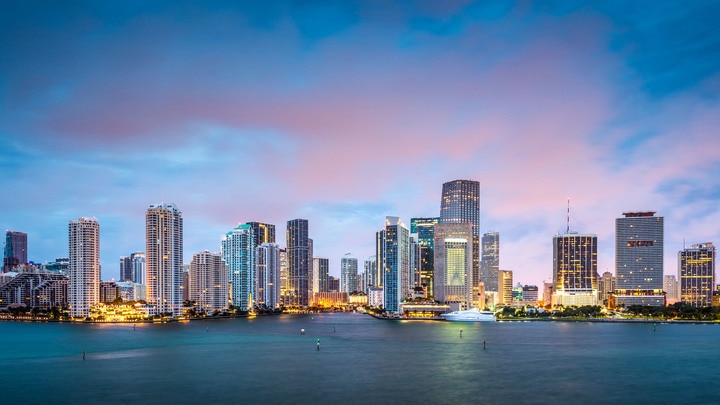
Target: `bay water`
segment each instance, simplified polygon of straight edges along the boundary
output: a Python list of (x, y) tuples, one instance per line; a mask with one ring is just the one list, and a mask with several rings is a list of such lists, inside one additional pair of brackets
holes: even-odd
[(458, 323), (439, 321), (382, 321), (363, 314), (337, 313), (332, 314), (286, 315), (159, 324), (91, 324), (0, 322), (0, 402), (8, 404), (137, 404), (185, 404), (208, 403), (254, 404), (381, 404), (412, 403), (441, 404), (559, 404), (649, 403), (720, 404), (719, 324), (548, 322), (502, 322)]

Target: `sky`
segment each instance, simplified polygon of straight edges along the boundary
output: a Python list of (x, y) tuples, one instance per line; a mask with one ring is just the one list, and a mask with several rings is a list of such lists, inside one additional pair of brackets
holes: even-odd
[(720, 33), (717, 29), (718, 1), (613, 1), (473, 2), (461, 1), (279, 1), (270, 2), (0, 1), (0, 227), (28, 233), (28, 258), (39, 263), (68, 255), (68, 221), (93, 216), (100, 222), (102, 279), (119, 278), (119, 257), (145, 249), (145, 212), (151, 203), (175, 203), (184, 217), (184, 261), (203, 250), (219, 251), (221, 236), (239, 224), (251, 221), (274, 223), (282, 246), (287, 220), (307, 218), (316, 256), (330, 258), (330, 274), (339, 276), (340, 257), (349, 252), (362, 260), (374, 254), (374, 234), (384, 226), (385, 216), (398, 216), (409, 226), (410, 218), (439, 216), (442, 183), (457, 179), (478, 180), (481, 188), (480, 232), (500, 232), (500, 268), (514, 271), (514, 282), (539, 285), (552, 277), (552, 237), (566, 229), (568, 197), (571, 230), (599, 235), (598, 270), (614, 272), (614, 222), (625, 211), (655, 211), (665, 218), (665, 274), (677, 274), (677, 252), (687, 245), (720, 239)]

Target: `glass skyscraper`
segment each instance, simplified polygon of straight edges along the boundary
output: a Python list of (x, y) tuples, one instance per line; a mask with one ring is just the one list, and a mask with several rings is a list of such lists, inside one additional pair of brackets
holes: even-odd
[(479, 280), (479, 259), (480, 255), (479, 242), (479, 221), (480, 187), (479, 182), (471, 180), (454, 180), (443, 184), (442, 189), (442, 193), (440, 215), (439, 223), (443, 224), (458, 223), (471, 223), (473, 226), (472, 232), (473, 236), (473, 287), (476, 287)]
[(402, 223), (398, 217), (387, 216), (386, 218), (384, 248), (384, 266), (385, 270), (384, 277), (384, 307), (387, 312), (392, 313), (399, 313), (401, 303), (412, 295), (412, 287), (410, 281), (410, 260), (409, 229)]
[(2, 272), (6, 272), (10, 271), (15, 267), (27, 263), (27, 235), (26, 233), (9, 230), (6, 233), (6, 238), (5, 242)]
[(466, 309), (472, 306), (472, 292), (473, 288), (472, 271), (473, 246), (472, 223), (458, 223), (456, 224), (439, 224), (435, 226), (434, 240), (435, 256), (435, 271), (434, 298), (442, 304), (448, 304), (452, 310)]
[(485, 291), (498, 291), (499, 254), (500, 253), (499, 232), (489, 232), (482, 235), (482, 259), (480, 263), (480, 280), (485, 284)]
[(708, 307), (713, 305), (712, 299), (715, 286), (715, 246), (710, 242), (707, 243), (695, 244), (690, 247), (683, 250), (678, 253), (680, 275), (680, 297), (682, 302), (698, 307)]
[(286, 235), (287, 244), (288, 276), (288, 291), (289, 305), (294, 306), (309, 306), (309, 285), (311, 258), (308, 227), (308, 220), (304, 219), (295, 219), (287, 222)]
[(597, 236), (593, 234), (566, 233), (562, 235), (556, 235), (553, 239), (553, 282), (554, 288), (552, 305), (574, 306), (597, 305), (598, 300), (597, 267)]
[(434, 283), (434, 225), (439, 223), (439, 217), (433, 217), (429, 218), (411, 218), (410, 227), (410, 233), (417, 235), (418, 254), (417, 261), (417, 268), (420, 284), (427, 293), (429, 297), (433, 297)]
[(358, 274), (358, 259), (353, 256), (349, 253), (346, 253), (341, 259), (341, 287), (340, 292), (351, 293), (359, 291), (357, 282)]
[(256, 248), (256, 257), (257, 261), (256, 272), (256, 302), (263, 305), (271, 309), (278, 307), (280, 303), (280, 248), (278, 244), (274, 243), (264, 243)]
[(232, 305), (242, 311), (249, 311), (253, 306), (254, 302), (255, 274), (254, 275), (256, 261), (255, 254), (255, 239), (252, 226), (249, 224), (242, 224), (227, 233), (223, 238), (221, 242), (221, 250), (222, 256), (227, 264), (229, 273), (229, 279)]
[(629, 212), (623, 214), (623, 218), (616, 218), (616, 290), (613, 296), (616, 306), (645, 305), (664, 306), (665, 302), (663, 290), (664, 228), (664, 218), (655, 216), (655, 212)]

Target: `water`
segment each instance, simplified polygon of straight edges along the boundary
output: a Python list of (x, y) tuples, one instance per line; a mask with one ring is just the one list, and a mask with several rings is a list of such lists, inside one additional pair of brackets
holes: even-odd
[(348, 403), (505, 404), (509, 403), (532, 404), (668, 403), (699, 404), (720, 403), (720, 391), (714, 387), (720, 376), (716, 362), (720, 325), (658, 324), (654, 332), (652, 324), (540, 322), (457, 323), (430, 321), (384, 321), (358, 314), (298, 315), (159, 324), (120, 325), (0, 322), (0, 397), (3, 403), (51, 403), (62, 404), (129, 403), (183, 404), (199, 403), (344, 404)]

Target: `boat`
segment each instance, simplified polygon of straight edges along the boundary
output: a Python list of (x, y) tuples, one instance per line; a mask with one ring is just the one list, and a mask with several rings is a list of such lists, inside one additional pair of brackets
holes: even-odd
[(498, 320), (492, 311), (482, 310), (478, 310), (477, 308), (466, 310), (454, 311), (440, 315), (447, 321), (462, 322), (473, 322), (494, 321)]

